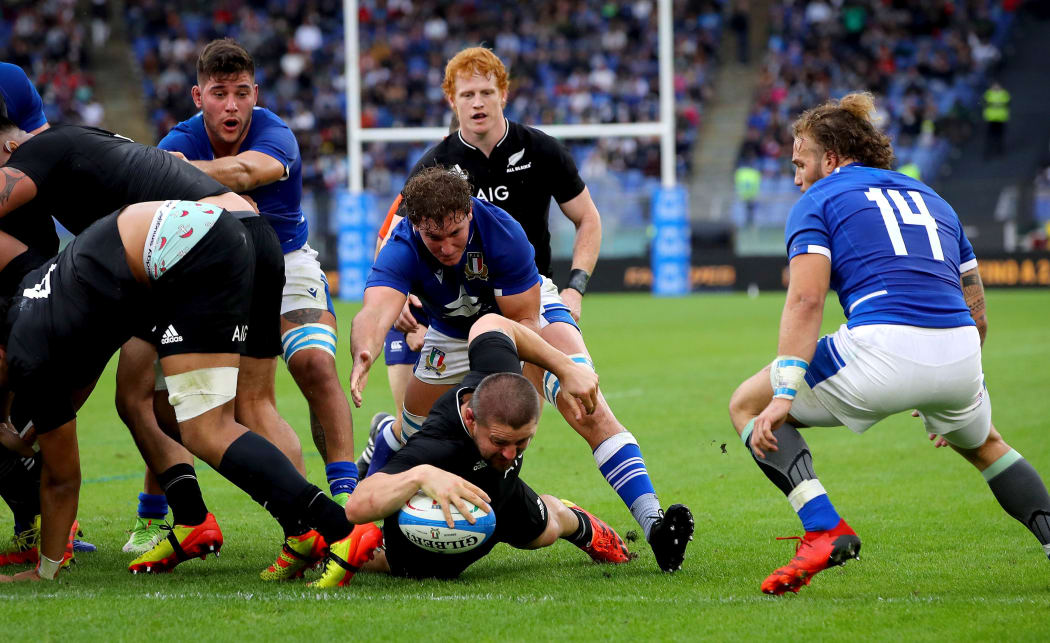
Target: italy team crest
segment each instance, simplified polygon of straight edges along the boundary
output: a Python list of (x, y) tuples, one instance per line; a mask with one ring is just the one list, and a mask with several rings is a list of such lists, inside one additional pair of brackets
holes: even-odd
[(483, 254), (480, 252), (468, 252), (466, 265), (464, 269), (467, 279), (476, 279), (487, 280), (489, 271), (484, 262)]
[(432, 348), (425, 361), (425, 367), (435, 371), (440, 374), (443, 373), (446, 368), (445, 359), (445, 353), (437, 348)]

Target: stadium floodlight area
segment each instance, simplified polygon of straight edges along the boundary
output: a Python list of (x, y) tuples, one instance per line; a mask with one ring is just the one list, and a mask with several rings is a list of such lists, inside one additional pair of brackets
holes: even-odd
[[(660, 120), (652, 122), (576, 124), (529, 124), (558, 139), (660, 138), (661, 189), (653, 196), (652, 215), (657, 241), (653, 246), (654, 292), (665, 294), (683, 294), (689, 290), (689, 233), (687, 205), (684, 189), (676, 185), (675, 132), (673, 74), (672, 0), (658, 0), (658, 44)], [(446, 127), (411, 127), (361, 128), (361, 79), (359, 59), (358, 0), (343, 0), (347, 119), (348, 193), (340, 210), (350, 210), (346, 225), (340, 225), (340, 284), (354, 284), (348, 288), (340, 287), (340, 297), (356, 298), (372, 258), (360, 256), (360, 248), (369, 247), (367, 228), (360, 224), (375, 205), (364, 191), (363, 143), (368, 142), (437, 142), (449, 133)], [(674, 256), (661, 256), (661, 250), (675, 248)], [(343, 237), (349, 235), (366, 237), (351, 241)]]

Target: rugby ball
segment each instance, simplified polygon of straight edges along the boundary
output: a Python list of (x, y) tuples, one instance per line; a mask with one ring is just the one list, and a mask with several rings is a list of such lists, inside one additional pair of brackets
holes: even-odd
[(450, 508), (455, 527), (449, 528), (439, 503), (420, 491), (408, 500), (399, 512), (398, 523), (402, 534), (415, 545), (423, 549), (437, 553), (452, 554), (470, 551), (481, 545), (493, 535), (496, 525), (495, 516), (472, 504), (470, 513), (477, 521), (471, 525), (453, 504)]

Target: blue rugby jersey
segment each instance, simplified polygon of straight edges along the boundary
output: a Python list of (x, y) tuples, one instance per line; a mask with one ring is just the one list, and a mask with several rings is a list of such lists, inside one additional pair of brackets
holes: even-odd
[(21, 129), (27, 132), (31, 132), (47, 123), (41, 98), (35, 87), (20, 66), (0, 61), (0, 93), (6, 106), (7, 116)]
[[(302, 163), (298, 145), (294, 135), (288, 127), (276, 114), (265, 108), (255, 106), (247, 133), (238, 152), (257, 151), (277, 159), (285, 168), (285, 177), (275, 182), (258, 187), (246, 193), (256, 202), (261, 213), (272, 225), (281, 243), (282, 251), (286, 254), (302, 247), (308, 240), (308, 226), (301, 208), (302, 186)], [(215, 156), (206, 132), (202, 113), (176, 125), (158, 144), (161, 149), (181, 152), (190, 160), (214, 160)]]
[(789, 260), (802, 253), (819, 253), (831, 258), (831, 286), (838, 294), (849, 327), (874, 324), (892, 324), (934, 328), (948, 328), (975, 324), (961, 292), (960, 274), (976, 267), (977, 260), (954, 209), (928, 186), (897, 172), (851, 164), (814, 183), (791, 210), (785, 232)]
[(388, 286), (406, 294), (410, 292), (420, 298), (433, 328), (451, 337), (466, 339), (473, 323), (486, 313), (500, 313), (494, 297), (518, 294), (541, 282), (534, 260), (534, 250), (521, 225), (501, 208), (472, 197), (473, 217), (471, 221), (468, 243), (457, 266), (443, 266), (430, 252), (407, 218), (400, 222), (379, 254), (366, 281), (365, 287)]

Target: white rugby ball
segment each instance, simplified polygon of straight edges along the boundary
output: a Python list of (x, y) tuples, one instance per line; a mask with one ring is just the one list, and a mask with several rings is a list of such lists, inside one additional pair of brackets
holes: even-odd
[(408, 500), (400, 511), (398, 521), (401, 532), (412, 544), (429, 551), (445, 554), (454, 554), (469, 551), (483, 544), (494, 532), (496, 523), (494, 514), (487, 513), (478, 506), (472, 505), (470, 513), (477, 521), (471, 525), (453, 504), (450, 508), (455, 527), (449, 528), (439, 503), (420, 491)]

